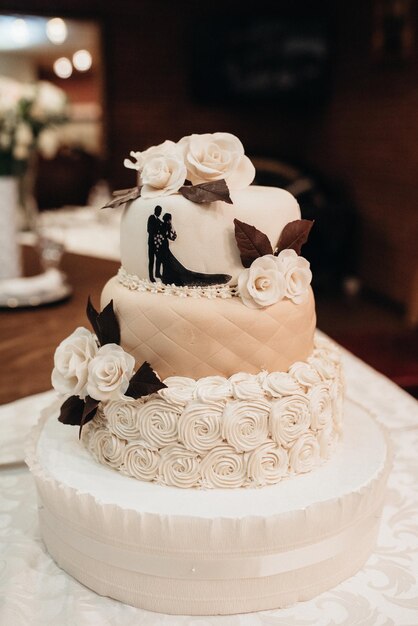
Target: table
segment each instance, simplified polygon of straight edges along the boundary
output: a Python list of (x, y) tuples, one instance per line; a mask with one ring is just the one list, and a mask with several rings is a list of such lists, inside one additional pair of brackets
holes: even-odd
[[(377, 548), (365, 566), (357, 575), (311, 601), (277, 611), (222, 617), (176, 617), (145, 612), (96, 595), (59, 569), (48, 555), (39, 537), (36, 494), (32, 478), (19, 457), (7, 459), (4, 454), (0, 472), (0, 624), (7, 626), (150, 626), (410, 626), (418, 624), (418, 431), (418, 402), (386, 378), (346, 351), (342, 350), (349, 398), (365, 407), (391, 434), (395, 455)], [(77, 290), (69, 303), (32, 311), (2, 313), (0, 356), (3, 365), (1, 403), (48, 389), (53, 352), (58, 341), (66, 336), (78, 325), (86, 325), (84, 310), (89, 293), (97, 304), (103, 283), (118, 269), (115, 262), (67, 256), (64, 260), (64, 267)], [(51, 401), (51, 394), (48, 393), (0, 407), (0, 430), (7, 433), (6, 422), (15, 438), (18, 450), (22, 450), (31, 424), (42, 407)]]
[[(73, 288), (73, 294), (69, 301), (39, 308), (5, 311), (0, 311), (0, 361), (1, 365), (0, 398), (0, 405), (50, 388), (50, 377), (53, 365), (53, 357), (56, 346), (78, 326), (90, 327), (85, 312), (87, 301), (89, 294), (98, 309), (100, 305), (100, 295), (105, 282), (116, 273), (120, 263), (115, 261), (66, 253), (63, 257), (61, 266)], [(26, 274), (34, 274), (39, 271), (37, 254), (32, 247), (23, 246)]]

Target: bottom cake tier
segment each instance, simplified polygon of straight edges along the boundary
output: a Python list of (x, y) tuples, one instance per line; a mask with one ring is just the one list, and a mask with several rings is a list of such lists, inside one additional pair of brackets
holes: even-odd
[(27, 462), (34, 476), (38, 490), (41, 533), (47, 549), (59, 566), (95, 592), (144, 609), (163, 613), (197, 615), (233, 614), (278, 608), (309, 599), (334, 586), (360, 569), (375, 545), (391, 457), (385, 435), (366, 410), (346, 400), (344, 436), (331, 460), (308, 474), (259, 489), (203, 490), (175, 488), (130, 478), (96, 462), (79, 441), (76, 429), (63, 427), (57, 420), (58, 409), (55, 405), (46, 411), (29, 446)]

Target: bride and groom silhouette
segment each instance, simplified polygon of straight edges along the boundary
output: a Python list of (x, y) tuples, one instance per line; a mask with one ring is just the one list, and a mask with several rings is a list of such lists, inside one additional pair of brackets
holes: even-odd
[(224, 274), (206, 274), (189, 270), (180, 263), (171, 252), (169, 248), (169, 242), (173, 241), (177, 238), (177, 234), (172, 225), (172, 215), (166, 212), (161, 220), (162, 206), (156, 206), (153, 214), (149, 216), (147, 224), (148, 240), (148, 259), (149, 279), (152, 283), (157, 278), (161, 279), (164, 284), (174, 284), (180, 286), (201, 286), (219, 284), (224, 284), (230, 280), (231, 276)]

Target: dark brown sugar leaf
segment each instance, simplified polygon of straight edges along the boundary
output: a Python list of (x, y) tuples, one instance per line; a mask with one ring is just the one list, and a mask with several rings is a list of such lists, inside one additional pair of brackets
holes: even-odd
[(85, 404), (83, 400), (77, 396), (73, 395), (63, 402), (60, 409), (60, 414), (58, 419), (61, 423), (69, 425), (80, 425), (82, 420)]
[(156, 392), (161, 389), (166, 388), (166, 386), (158, 377), (148, 362), (145, 361), (130, 380), (129, 386), (125, 394), (125, 395), (136, 399)]
[(221, 180), (193, 185), (185, 185), (180, 188), (179, 191), (186, 199), (196, 203), (210, 203), (216, 201), (221, 201), (232, 204), (232, 200), (230, 196), (229, 189), (225, 180), (221, 178)]
[(79, 436), (80, 439), (83, 426), (92, 420), (96, 414), (99, 403), (100, 402), (94, 399), (89, 396), (87, 396), (85, 400), (84, 407), (80, 423)]
[(101, 209), (110, 208), (116, 208), (128, 202), (136, 199), (140, 196), (141, 192), (141, 188), (137, 186), (129, 189), (119, 190), (113, 192), (113, 198), (106, 203)]
[(300, 255), (302, 246), (307, 241), (311, 229), (314, 223), (314, 221), (304, 219), (300, 219), (288, 223), (282, 231), (277, 244), (277, 248), (274, 253), (276, 256), (282, 251), (286, 249), (294, 249), (298, 255)]
[(267, 236), (256, 228), (237, 219), (234, 219), (235, 233), (235, 238), (239, 249), (242, 265), (247, 268), (250, 267), (254, 260), (262, 256), (269, 254), (273, 254), (273, 250), (270, 242)]
[(113, 300), (111, 300), (105, 308), (98, 314), (97, 321), (100, 333), (99, 340), (101, 346), (112, 343), (120, 345), (120, 326), (113, 307)]

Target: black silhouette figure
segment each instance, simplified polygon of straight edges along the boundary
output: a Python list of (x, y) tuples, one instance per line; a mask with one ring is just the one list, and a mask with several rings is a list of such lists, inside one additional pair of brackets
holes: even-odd
[[(174, 284), (178, 286), (203, 286), (219, 284), (224, 284), (230, 280), (231, 276), (224, 274), (206, 274), (189, 270), (182, 265), (175, 257), (170, 250), (169, 243), (177, 238), (177, 234), (172, 225), (172, 215), (169, 213), (165, 213), (162, 222), (159, 219), (159, 224), (154, 233), (152, 247), (149, 243), (149, 266), (153, 267), (153, 260), (155, 255), (156, 261), (156, 277), (161, 278), (164, 284)], [(148, 228), (150, 223), (150, 219), (155, 217), (155, 215), (149, 217), (148, 224)], [(154, 256), (151, 258), (151, 248)], [(160, 207), (156, 207), (154, 213)], [(157, 219), (161, 212), (157, 213)]]
[(156, 247), (156, 237), (161, 231), (163, 224), (159, 216), (161, 215), (162, 210), (161, 206), (156, 206), (154, 210), (154, 214), (149, 216), (147, 224), (148, 242), (149, 278), (151, 282), (155, 282), (154, 273), (154, 266), (156, 261), (156, 272), (155, 274), (157, 278), (161, 278), (161, 258), (158, 258), (158, 253)]

